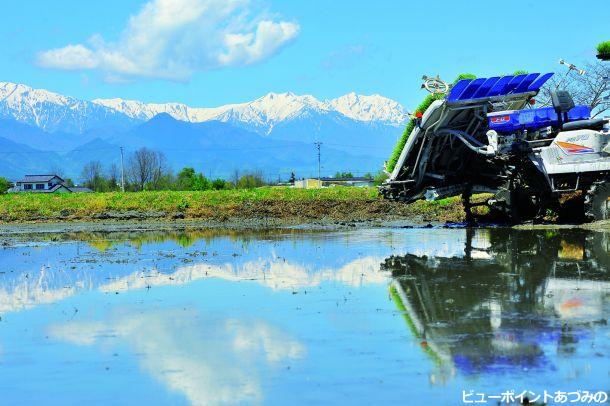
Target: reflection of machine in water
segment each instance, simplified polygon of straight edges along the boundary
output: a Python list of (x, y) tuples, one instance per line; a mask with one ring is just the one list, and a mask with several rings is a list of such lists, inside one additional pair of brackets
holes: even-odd
[(531, 368), (542, 367), (550, 362), (544, 352), (544, 347), (552, 346), (558, 351), (564, 353), (573, 351), (579, 340), (588, 335), (593, 324), (606, 322), (605, 316), (610, 313), (610, 234), (586, 232), (582, 230), (551, 231), (547, 230), (521, 231), (502, 229), (485, 230), (463, 230), (466, 235), (463, 255), (450, 257), (411, 255), (387, 258), (381, 270), (390, 271), (394, 279), (390, 292), (404, 314), (411, 331), (422, 341), (423, 348), (436, 359), (466, 373), (512, 369), (516, 366)]

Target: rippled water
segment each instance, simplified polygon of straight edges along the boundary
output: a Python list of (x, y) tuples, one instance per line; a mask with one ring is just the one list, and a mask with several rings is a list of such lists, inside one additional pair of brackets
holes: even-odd
[(610, 385), (610, 233), (563, 230), (518, 231), (501, 229), (358, 229), (347, 232), (280, 231), (254, 232), (209, 231), (173, 233), (39, 235), (6, 240), (0, 251), (0, 404), (70, 404), (95, 403), (122, 404), (463, 404), (464, 393), (498, 395), (503, 392), (609, 391)]

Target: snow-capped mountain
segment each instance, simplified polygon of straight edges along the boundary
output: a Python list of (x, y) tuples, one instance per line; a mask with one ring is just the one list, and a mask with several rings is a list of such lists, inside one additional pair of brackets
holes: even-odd
[(227, 122), (262, 133), (270, 133), (274, 127), (280, 123), (302, 117), (308, 117), (328, 114), (364, 123), (376, 123), (400, 127), (406, 120), (405, 110), (399, 103), (379, 95), (364, 96), (351, 93), (335, 99), (321, 101), (310, 95), (296, 95), (292, 93), (270, 93), (253, 101), (210, 108), (191, 107), (181, 103), (144, 103), (139, 101), (118, 99), (98, 99), (91, 101), (82, 100), (41, 89), (34, 89), (25, 85), (6, 82), (0, 82), (0, 118), (8, 118), (52, 132), (80, 133), (100, 127), (111, 128), (125, 128), (149, 120), (160, 113), (166, 113), (178, 120), (195, 123), (214, 120)]
[(327, 102), (332, 109), (348, 117), (358, 121), (372, 122), (372, 121), (398, 125), (404, 124), (408, 118), (405, 110), (398, 102), (384, 97), (377, 94), (369, 96), (359, 95), (353, 92), (341, 97), (331, 100)]
[(279, 123), (296, 118), (303, 115), (335, 113), (353, 120), (367, 123), (374, 122), (397, 126), (402, 125), (406, 119), (406, 113), (402, 106), (397, 102), (379, 95), (364, 96), (353, 93), (331, 100), (321, 101), (310, 95), (299, 96), (292, 93), (270, 93), (251, 102), (226, 105), (213, 108), (194, 108), (180, 103), (148, 104), (136, 101), (117, 99), (97, 99), (92, 102), (120, 112), (131, 118), (139, 120), (147, 120), (161, 113), (166, 113), (179, 120), (191, 122), (201, 122), (216, 120), (246, 126), (261, 132), (269, 133)]
[(125, 128), (134, 124), (134, 120), (122, 113), (92, 102), (80, 100), (45, 90), (32, 88), (25, 85), (5, 82), (0, 82), (0, 117), (12, 119), (51, 132), (81, 133), (94, 128), (105, 127)]
[(0, 176), (18, 177), (27, 172), (43, 172), (60, 169), (70, 176), (77, 178), (86, 162), (99, 161), (109, 165), (118, 161), (120, 146), (128, 153), (144, 146), (164, 152), (170, 165), (176, 170), (188, 165), (200, 170), (211, 170), (218, 176), (228, 176), (234, 170), (257, 170), (307, 174), (317, 168), (317, 153), (313, 143), (320, 140), (324, 145), (323, 170), (330, 175), (336, 171), (347, 170), (357, 173), (378, 170), (393, 148), (407, 118), (400, 103), (378, 95), (364, 96), (353, 93), (331, 100), (318, 100), (314, 96), (289, 93), (270, 93), (253, 101), (210, 108), (192, 107), (179, 103), (158, 104), (118, 99), (101, 99), (87, 101), (19, 84), (0, 82), (0, 147), (0, 152), (10, 152), (10, 159), (0, 157)]

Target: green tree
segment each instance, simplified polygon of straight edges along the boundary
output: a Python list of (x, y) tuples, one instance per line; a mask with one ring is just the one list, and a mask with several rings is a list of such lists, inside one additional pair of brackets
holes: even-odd
[(213, 181), (211, 185), (212, 189), (217, 190), (230, 189), (230, 183), (226, 181), (223, 179), (218, 178)]
[(178, 174), (176, 178), (175, 187), (178, 190), (193, 190), (196, 180), (196, 173), (194, 168), (190, 167), (184, 167)]
[(159, 174), (154, 180), (147, 184), (146, 190), (169, 190), (173, 189), (176, 182), (174, 175), (169, 170)]
[(112, 163), (108, 168), (106, 173), (107, 187), (109, 191), (115, 191), (120, 190), (121, 186), (120, 173), (119, 168), (116, 163)]
[(350, 172), (338, 172), (333, 176), (336, 178), (350, 179), (354, 177), (354, 175)]
[(202, 174), (200, 173), (196, 175), (191, 191), (192, 190), (202, 191), (211, 189), (211, 182)]
[(82, 171), (81, 176), (84, 182), (84, 186), (96, 192), (102, 192), (107, 191), (107, 183), (106, 179), (102, 176), (102, 166), (101, 162), (97, 161), (91, 161), (85, 165)]
[(165, 156), (162, 152), (153, 150), (144, 147), (132, 153), (127, 162), (127, 176), (130, 183), (135, 190), (158, 190), (168, 187), (167, 182), (172, 176), (168, 167)]
[(241, 176), (238, 180), (236, 184), (236, 189), (250, 189), (266, 185), (261, 173), (255, 172), (256, 173), (251, 173)]
[(375, 175), (374, 180), (374, 184), (378, 186), (382, 184), (387, 178), (388, 180), (388, 175), (382, 170), (381, 170)]
[[(174, 189), (179, 190), (199, 191), (208, 190), (214, 188), (214, 184), (201, 173), (196, 173), (195, 169), (191, 167), (184, 167), (178, 174), (175, 181)], [(221, 187), (219, 188), (224, 188), (224, 180)]]
[(11, 186), (12, 185), (10, 181), (8, 179), (1, 177), (0, 178), (0, 194), (5, 194)]

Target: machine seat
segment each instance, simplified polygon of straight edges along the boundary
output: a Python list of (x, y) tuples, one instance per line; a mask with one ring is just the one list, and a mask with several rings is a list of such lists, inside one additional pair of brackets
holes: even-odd
[(592, 119), (584, 120), (579, 120), (566, 123), (562, 125), (562, 130), (565, 131), (579, 130), (584, 129), (601, 130), (608, 120), (601, 118), (596, 118)]

